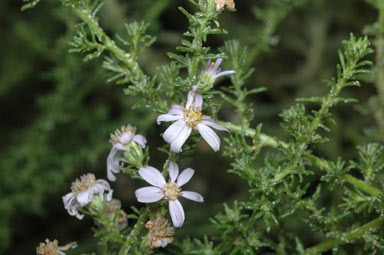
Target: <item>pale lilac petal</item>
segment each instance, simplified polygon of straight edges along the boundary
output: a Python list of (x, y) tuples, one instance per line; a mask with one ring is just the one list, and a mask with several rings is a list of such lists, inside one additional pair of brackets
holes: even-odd
[(106, 201), (111, 201), (112, 200), (113, 190), (111, 189), (107, 191), (109, 192), (108, 193), (106, 197)]
[(178, 177), (179, 172), (179, 168), (177, 164), (174, 162), (170, 162), (169, 167), (169, 173), (171, 180), (174, 183), (175, 182), (177, 177)]
[(108, 192), (106, 198), (107, 201), (110, 201), (112, 198), (113, 191), (110, 187), (109, 183), (105, 180), (103, 179), (99, 179), (97, 180), (96, 181), (96, 185), (92, 188), (92, 192), (95, 194), (99, 194), (101, 200), (104, 200), (104, 193), (105, 191)]
[(204, 119), (204, 115), (202, 118), (201, 124), (209, 126), (218, 130), (225, 131), (229, 132), (230, 131), (226, 128), (218, 124), (213, 120), (211, 118), (207, 119)]
[(177, 153), (181, 152), (181, 148), (190, 135), (192, 131), (192, 128), (186, 125), (185, 125), (179, 134), (177, 138), (172, 141), (174, 142), (171, 142), (171, 146), (170, 150)]
[(204, 202), (204, 198), (199, 193), (190, 191), (184, 191), (180, 193), (182, 194), (181, 195), (186, 198), (197, 202)]
[(136, 135), (133, 137), (133, 141), (137, 143), (144, 149), (146, 145), (147, 141), (145, 137), (141, 135)]
[(82, 220), (84, 217), (84, 215), (79, 213), (76, 211), (77, 213), (74, 215), (80, 220)]
[(155, 168), (148, 166), (147, 167), (141, 168), (139, 171), (140, 176), (146, 181), (152, 185), (158, 187), (162, 188), (166, 183), (166, 182), (162, 174)]
[(93, 199), (93, 192), (89, 191), (91, 190), (86, 190), (82, 192), (81, 192), (76, 195), (76, 199), (80, 206), (83, 207), (90, 203)]
[(122, 143), (124, 145), (128, 144), (132, 140), (133, 136), (131, 133), (127, 132), (125, 132), (120, 138), (119, 140), (121, 144)]
[(108, 156), (107, 161), (107, 178), (111, 181), (116, 181), (116, 179), (115, 174), (119, 173), (123, 167), (123, 163), (118, 160), (120, 159), (118, 159), (121, 155), (123, 151), (118, 148), (117, 144), (115, 144), (112, 148)]
[(70, 206), (69, 205), (71, 202), (75, 197), (75, 196), (72, 192), (70, 193), (69, 193), (62, 197), (65, 209), (66, 209)]
[(224, 59), (221, 58), (217, 59), (217, 60), (212, 68), (213, 71), (216, 71), (219, 67), (221, 64), (223, 60)]
[(76, 197), (72, 192), (70, 193), (69, 193), (63, 197), (64, 207), (67, 211), (69, 215), (74, 216), (81, 220), (81, 219), (85, 216), (78, 213), (77, 208), (80, 207), (80, 206), (76, 199)]
[(203, 99), (201, 95), (196, 93), (194, 103), (194, 109), (196, 109), (194, 110), (201, 109), (203, 103)]
[(164, 132), (163, 137), (166, 142), (171, 143), (175, 140), (186, 126), (184, 120), (179, 120), (177, 121), (167, 128), (168, 129)]
[(158, 116), (157, 119), (157, 124), (160, 124), (160, 122), (167, 122), (179, 120), (183, 118), (183, 115), (182, 114), (178, 115), (174, 115), (167, 113), (168, 114), (163, 114)]
[(222, 76), (230, 75), (236, 73), (234, 70), (227, 70), (229, 71), (224, 71), (219, 73), (215, 75), (215, 79), (216, 79)]
[(178, 187), (180, 187), (187, 183), (192, 177), (194, 174), (194, 170), (190, 168), (186, 168), (188, 169), (183, 170), (177, 179), (177, 183)]
[(95, 183), (97, 184), (94, 186), (99, 186), (104, 190), (109, 190), (111, 189), (109, 184), (106, 180), (102, 179), (98, 179), (98, 181), (97, 179)]
[(197, 126), (197, 128), (200, 134), (206, 141), (211, 147), (214, 151), (218, 151), (220, 148), (220, 140), (219, 138), (213, 130), (209, 127), (200, 123)]
[(126, 150), (125, 146), (121, 143), (118, 143), (114, 145), (115, 149), (122, 151), (126, 151)]
[(177, 200), (170, 200), (169, 203), (169, 210), (174, 227), (180, 227), (182, 226), (185, 219), (185, 216), (183, 208), (180, 202), (176, 199)]
[(137, 189), (135, 192), (136, 197), (139, 202), (146, 203), (151, 203), (156, 202), (160, 200), (164, 197), (163, 193), (162, 193), (160, 188), (156, 187), (142, 187), (144, 188)]
[(192, 106), (194, 99), (195, 93), (197, 93), (193, 90), (189, 91), (188, 93), (186, 107), (184, 108), (188, 109)]
[(183, 115), (184, 111), (184, 108), (182, 106), (178, 105), (173, 105), (169, 111), (168, 110), (168, 114), (175, 115)]

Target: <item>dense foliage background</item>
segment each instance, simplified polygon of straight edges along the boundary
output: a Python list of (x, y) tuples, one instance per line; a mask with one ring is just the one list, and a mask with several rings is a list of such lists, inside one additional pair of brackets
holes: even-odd
[[(122, 124), (131, 123), (148, 139), (151, 153), (151, 165), (161, 168), (166, 156), (155, 148), (163, 143), (153, 112), (144, 109), (131, 109), (137, 99), (123, 94), (122, 88), (108, 83), (99, 58), (84, 64), (81, 55), (68, 53), (75, 30), (76, 18), (57, 1), (43, 1), (32, 11), (20, 12), (21, 2), (6, 0), (0, 2), (1, 59), (0, 64), (1, 137), (0, 156), (0, 254), (32, 254), (37, 244), (47, 238), (56, 238), (63, 242), (76, 241), (80, 244), (77, 253), (95, 245), (90, 228), (94, 223), (88, 219), (79, 222), (75, 217), (69, 217), (63, 207), (61, 197), (69, 191), (70, 183), (80, 175), (92, 171), (99, 178), (106, 178), (106, 160), (110, 147), (109, 134)], [(368, 25), (377, 21), (377, 12), (370, 4), (357, 0), (328, 1), (324, 0), (279, 1), (261, 0), (240, 0), (236, 2), (236, 12), (225, 12), (221, 17), (221, 24), (230, 34), (209, 37), (208, 45), (220, 47), (226, 39), (237, 39), (250, 50), (250, 63), (256, 69), (248, 83), (248, 88), (266, 87), (267, 91), (249, 98), (255, 105), (255, 124), (263, 123), (263, 132), (283, 139), (287, 138), (279, 124), (281, 111), (295, 103), (295, 98), (325, 95), (327, 90), (321, 81), (334, 75), (338, 49), (342, 40), (348, 38), (350, 32), (359, 35), (370, 32)], [(193, 10), (187, 1), (163, 0), (120, 1), (107, 0), (100, 12), (101, 24), (109, 34), (122, 32), (124, 22), (135, 20), (150, 21), (149, 33), (157, 37), (154, 46), (144, 52), (139, 61), (145, 71), (154, 75), (158, 66), (168, 62), (167, 51), (174, 52), (188, 26), (186, 18), (176, 8), (180, 5)], [(185, 203), (187, 214), (186, 222), (176, 235), (176, 239), (187, 234), (200, 238), (216, 231), (208, 220), (221, 211), (224, 202), (231, 205), (235, 199), (244, 200), (248, 197), (245, 181), (227, 172), (230, 160), (212, 152), (202, 140), (194, 157), (200, 159), (187, 158), (181, 161), (182, 168), (189, 166), (199, 171), (190, 184), (191, 190), (197, 190), (204, 195), (206, 203), (199, 205), (189, 202)], [(366, 75), (362, 88), (347, 89), (345, 96), (358, 98), (361, 104), (341, 104), (332, 111), (337, 124), (332, 126), (329, 142), (317, 152), (319, 156), (335, 160), (339, 155), (346, 159), (356, 160), (358, 153), (355, 146), (382, 140), (375, 118), (376, 90), (372, 76)], [(123, 208), (129, 212), (130, 205), (138, 205), (133, 193), (141, 184), (121, 174), (113, 186), (116, 197), (122, 200)], [(317, 243), (316, 234), (310, 232), (303, 222), (292, 220), (292, 228), (303, 228), (303, 242), (308, 247)], [(328, 208), (341, 202), (334, 192), (332, 196), (323, 196), (322, 201)], [(226, 114), (224, 107), (222, 119), (236, 121), (230, 114)], [(230, 82), (224, 79), (218, 86), (226, 86)], [(268, 7), (274, 15), (265, 15)]]

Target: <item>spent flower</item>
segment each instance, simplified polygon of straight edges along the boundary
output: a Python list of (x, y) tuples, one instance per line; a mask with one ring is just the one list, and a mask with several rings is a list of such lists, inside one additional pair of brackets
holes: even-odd
[(96, 180), (95, 175), (91, 174), (87, 174), (82, 176), (74, 182), (72, 183), (71, 190), (73, 191), (63, 196), (63, 202), (65, 208), (71, 216), (75, 216), (80, 220), (85, 216), (78, 212), (78, 209), (85, 207), (91, 203), (94, 199), (97, 194), (102, 202), (104, 199), (104, 192), (108, 192), (106, 198), (107, 202), (111, 200), (113, 191), (107, 181), (100, 179)]
[(71, 248), (75, 248), (77, 246), (76, 242), (72, 242), (64, 246), (59, 246), (57, 240), (51, 241), (48, 239), (46, 239), (45, 242), (40, 243), (38, 247), (36, 247), (36, 254), (39, 255), (64, 255), (66, 254), (62, 251), (65, 251)]
[(120, 157), (124, 155), (128, 163), (135, 165), (140, 165), (143, 160), (144, 156), (142, 149), (144, 149), (146, 145), (146, 139), (143, 135), (135, 135), (136, 129), (130, 125), (126, 125), (117, 130), (112, 134), (110, 136), (110, 141), (113, 145), (107, 159), (107, 176), (110, 181), (115, 181), (116, 179), (115, 174), (119, 173), (122, 169), (124, 165), (122, 161), (121, 163)]
[(157, 202), (161, 200), (168, 202), (169, 210), (174, 227), (181, 227), (185, 219), (184, 209), (178, 199), (181, 196), (197, 202), (204, 202), (203, 197), (198, 193), (190, 191), (182, 191), (181, 187), (191, 179), (195, 171), (189, 167), (179, 174), (179, 166), (174, 162), (169, 163), (169, 174), (170, 178), (168, 183), (158, 169), (148, 166), (140, 169), (139, 173), (142, 178), (153, 186), (145, 187), (139, 189), (134, 192), (139, 202), (146, 203), (150, 203)]
[(220, 149), (220, 139), (211, 128), (224, 131), (228, 131), (226, 128), (218, 124), (210, 117), (202, 114), (203, 97), (195, 91), (199, 88), (195, 85), (192, 90), (188, 94), (187, 102), (185, 108), (179, 105), (173, 105), (167, 114), (158, 115), (157, 122), (159, 124), (163, 121), (167, 122), (176, 121), (164, 132), (163, 137), (166, 142), (170, 143), (172, 152), (180, 152), (183, 145), (191, 134), (193, 130), (197, 130), (215, 152)]
[(149, 230), (148, 237), (148, 243), (149, 245), (152, 249), (161, 247), (163, 248), (167, 246), (168, 244), (172, 243), (174, 239), (173, 236), (175, 231), (173, 227), (169, 225), (169, 223), (167, 219), (162, 216), (160, 212), (158, 212), (156, 217), (154, 220), (150, 220), (146, 223), (145, 227)]

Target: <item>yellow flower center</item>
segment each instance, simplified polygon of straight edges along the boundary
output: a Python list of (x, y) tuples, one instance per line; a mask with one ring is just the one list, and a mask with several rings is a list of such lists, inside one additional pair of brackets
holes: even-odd
[(180, 193), (181, 189), (177, 187), (178, 186), (172, 183), (167, 183), (163, 188), (163, 192), (165, 199), (169, 200), (173, 200), (177, 199), (177, 198), (182, 195)]
[(202, 118), (202, 112), (200, 111), (194, 111), (190, 108), (188, 108), (188, 109), (184, 111), (184, 120), (187, 125), (192, 128), (195, 128), (196, 125), (201, 122)]
[(211, 67), (212, 67), (216, 64), (215, 63), (213, 60), (211, 63)]

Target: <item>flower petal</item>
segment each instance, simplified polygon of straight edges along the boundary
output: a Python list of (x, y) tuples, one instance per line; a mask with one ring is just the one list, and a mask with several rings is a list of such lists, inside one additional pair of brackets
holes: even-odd
[(188, 169), (183, 170), (177, 179), (177, 183), (178, 187), (180, 187), (187, 183), (191, 179), (194, 174), (194, 170), (190, 168), (186, 168)]
[(164, 196), (162, 193), (160, 188), (150, 186), (152, 187), (144, 187), (136, 190), (135, 193), (136, 197), (139, 202), (146, 203), (151, 203), (156, 202), (162, 199)]
[(128, 144), (130, 141), (131, 143), (131, 141), (133, 137), (132, 133), (128, 132), (124, 132), (122, 136), (121, 136), (119, 140), (121, 144), (122, 143), (124, 145)]
[(158, 116), (157, 119), (157, 124), (160, 124), (160, 122), (167, 122), (179, 120), (183, 118), (183, 115), (181, 114), (175, 115), (167, 113), (168, 114), (163, 114)]
[(216, 79), (222, 76), (230, 75), (236, 73), (236, 71), (232, 70), (228, 70), (226, 71), (220, 72), (215, 75), (215, 79)]
[(70, 193), (69, 193), (62, 197), (65, 209), (68, 209), (69, 207), (69, 205), (75, 197), (75, 196), (72, 192)]
[(136, 135), (133, 137), (133, 141), (137, 143), (144, 149), (146, 145), (147, 141), (145, 137), (141, 135)]
[(181, 148), (190, 135), (192, 131), (192, 128), (186, 125), (185, 125), (177, 137), (177, 138), (172, 141), (174, 142), (171, 142), (171, 146), (170, 150), (177, 153), (181, 152)]
[(195, 99), (196, 90), (194, 88), (188, 92), (186, 107), (184, 108), (189, 109), (191, 107)]
[(178, 165), (174, 162), (170, 162), (169, 167), (169, 175), (171, 179), (172, 182), (174, 183), (179, 174), (179, 169)]
[(197, 202), (204, 202), (204, 198), (199, 193), (190, 191), (184, 191), (180, 193), (182, 194), (181, 195), (186, 198)]
[(122, 151), (126, 151), (126, 150), (125, 146), (121, 143), (118, 143), (114, 145), (115, 149)]
[(177, 121), (170, 126), (169, 125), (168, 129), (164, 132), (163, 137), (166, 142), (171, 143), (178, 137), (180, 133), (186, 125), (184, 121), (184, 120), (181, 119)]
[(185, 216), (183, 208), (180, 202), (176, 199), (177, 200), (170, 200), (169, 203), (169, 209), (172, 220), (174, 227), (180, 227), (182, 226), (185, 219)]
[(93, 192), (90, 190), (86, 190), (81, 192), (76, 195), (76, 199), (80, 206), (81, 207), (83, 207), (89, 204), (93, 199)]
[(197, 128), (199, 132), (201, 135), (216, 153), (220, 148), (220, 139), (212, 129), (206, 125), (199, 123), (197, 126)]
[(184, 108), (182, 106), (178, 105), (173, 105), (169, 111), (168, 110), (168, 114), (175, 115), (183, 115), (184, 111)]
[(226, 128), (216, 123), (213, 119), (209, 117), (210, 118), (206, 119), (203, 118), (208, 116), (202, 116), (202, 120), (203, 119), (200, 123), (204, 125), (209, 126), (218, 130), (225, 131), (229, 132), (230, 131)]
[(221, 58), (217, 59), (213, 67), (212, 68), (213, 71), (216, 71), (219, 67), (221, 64), (223, 60), (224, 59)]
[(194, 99), (194, 110), (196, 111), (201, 110), (201, 108), (203, 103), (203, 99), (201, 95), (197, 93), (196, 92)]
[(139, 171), (140, 176), (146, 181), (152, 185), (157, 187), (162, 188), (166, 183), (166, 182), (162, 174), (155, 168), (148, 166), (147, 167), (141, 168)]
[(107, 176), (110, 181), (115, 181), (116, 179), (115, 175), (113, 174), (117, 174), (123, 167), (123, 163), (121, 163), (118, 159), (122, 153), (122, 152), (118, 147), (116, 143), (112, 148), (108, 156), (107, 161)]

